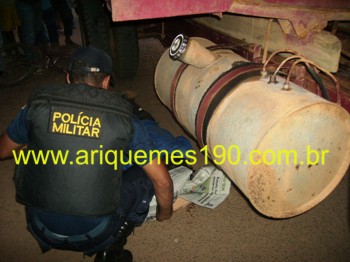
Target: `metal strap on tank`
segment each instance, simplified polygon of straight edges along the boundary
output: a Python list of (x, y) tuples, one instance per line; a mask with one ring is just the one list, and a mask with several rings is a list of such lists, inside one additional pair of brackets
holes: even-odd
[(215, 110), (219, 104), (231, 90), (235, 88), (238, 84), (247, 79), (251, 77), (260, 75), (261, 70), (263, 65), (259, 64), (249, 63), (244, 62), (235, 66), (231, 69), (218, 77), (215, 82), (214, 81), (203, 96), (198, 109), (196, 116), (196, 123), (195, 127), (197, 140), (200, 146), (203, 147), (207, 143), (206, 139), (207, 133), (207, 129), (210, 120)]
[(180, 65), (176, 72), (171, 84), (170, 91), (170, 108), (176, 118), (178, 118), (175, 107), (176, 91), (179, 80), (183, 72), (188, 66), (188, 64), (184, 64), (184, 63)]
[[(175, 106), (176, 94), (177, 86), (182, 74), (183, 74), (184, 70), (190, 65), (183, 63), (182, 63), (177, 70), (172, 81), (170, 88), (170, 105), (171, 113), (172, 111), (174, 115), (178, 120), (178, 118)], [(207, 47), (206, 48), (211, 51), (219, 50), (223, 47), (216, 45)], [(228, 46), (226, 49), (230, 49)]]

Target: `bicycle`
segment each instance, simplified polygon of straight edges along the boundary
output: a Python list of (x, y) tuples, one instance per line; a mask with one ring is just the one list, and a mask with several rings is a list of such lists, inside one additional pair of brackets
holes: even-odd
[(0, 87), (11, 87), (19, 84), (30, 78), (33, 74), (38, 74), (44, 70), (42, 69), (53, 69), (58, 72), (65, 73), (67, 72), (68, 60), (71, 55), (67, 54), (74, 50), (67, 50), (62, 52), (62, 48), (55, 51), (16, 42), (0, 48), (0, 55), (4, 63), (4, 70), (0, 78)]

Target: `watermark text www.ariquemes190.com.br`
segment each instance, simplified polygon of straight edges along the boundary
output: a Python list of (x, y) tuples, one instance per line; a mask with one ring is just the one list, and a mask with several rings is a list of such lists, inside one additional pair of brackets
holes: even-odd
[[(103, 145), (99, 145), (99, 149), (93, 150), (78, 150), (74, 153), (67, 150), (29, 150), (13, 151), (14, 160), (17, 165), (22, 164), (26, 165), (30, 163), (37, 165), (41, 164), (45, 165), (49, 163), (55, 165), (111, 165), (116, 171), (119, 164), (128, 165), (132, 164), (143, 165), (150, 163), (156, 159), (161, 160), (166, 164), (172, 163), (179, 165), (183, 164), (192, 165), (197, 163), (196, 150), (188, 150), (184, 152), (180, 150), (174, 150), (170, 152), (166, 150), (151, 150), (147, 152), (139, 149), (135, 152), (119, 150), (104, 150)], [(257, 149), (250, 151), (248, 157), (243, 158), (240, 147), (236, 145), (231, 145), (228, 147), (221, 145), (215, 145), (210, 151), (207, 145), (200, 149), (200, 153), (204, 155), (204, 164), (208, 164), (211, 158), (215, 165), (223, 165), (226, 161), (231, 165), (245, 164), (258, 165), (262, 164), (269, 165), (324, 165), (329, 150), (312, 149), (310, 145), (307, 145), (302, 155), (295, 150), (261, 150)], [(69, 155), (73, 153), (73, 158)], [(299, 159), (301, 155), (303, 159)]]

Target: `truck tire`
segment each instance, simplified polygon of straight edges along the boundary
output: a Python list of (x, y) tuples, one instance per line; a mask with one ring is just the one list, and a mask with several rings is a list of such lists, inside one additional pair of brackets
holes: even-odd
[(125, 24), (121, 23), (114, 23), (113, 30), (113, 37), (115, 49), (114, 50), (116, 53), (112, 55), (114, 59), (114, 65), (116, 73), (119, 78), (130, 78), (136, 75), (138, 69), (139, 61), (139, 49), (138, 42), (137, 29), (136, 25), (131, 24), (127, 23)]
[(87, 46), (91, 45), (105, 51), (113, 58), (113, 68), (116, 78), (120, 79), (133, 77), (136, 75), (138, 67), (139, 51), (136, 26), (122, 23), (113, 23), (111, 20), (111, 15), (105, 8), (100, 0), (77, 0), (77, 10), (79, 17), (83, 46)]

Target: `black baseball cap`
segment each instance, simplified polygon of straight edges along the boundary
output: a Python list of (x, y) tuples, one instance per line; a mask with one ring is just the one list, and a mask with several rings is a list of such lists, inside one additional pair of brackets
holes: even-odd
[(79, 47), (73, 54), (70, 59), (68, 70), (70, 72), (90, 72), (95, 73), (100, 72), (105, 73), (112, 76), (112, 60), (110, 56), (104, 51), (100, 49), (93, 47)]

